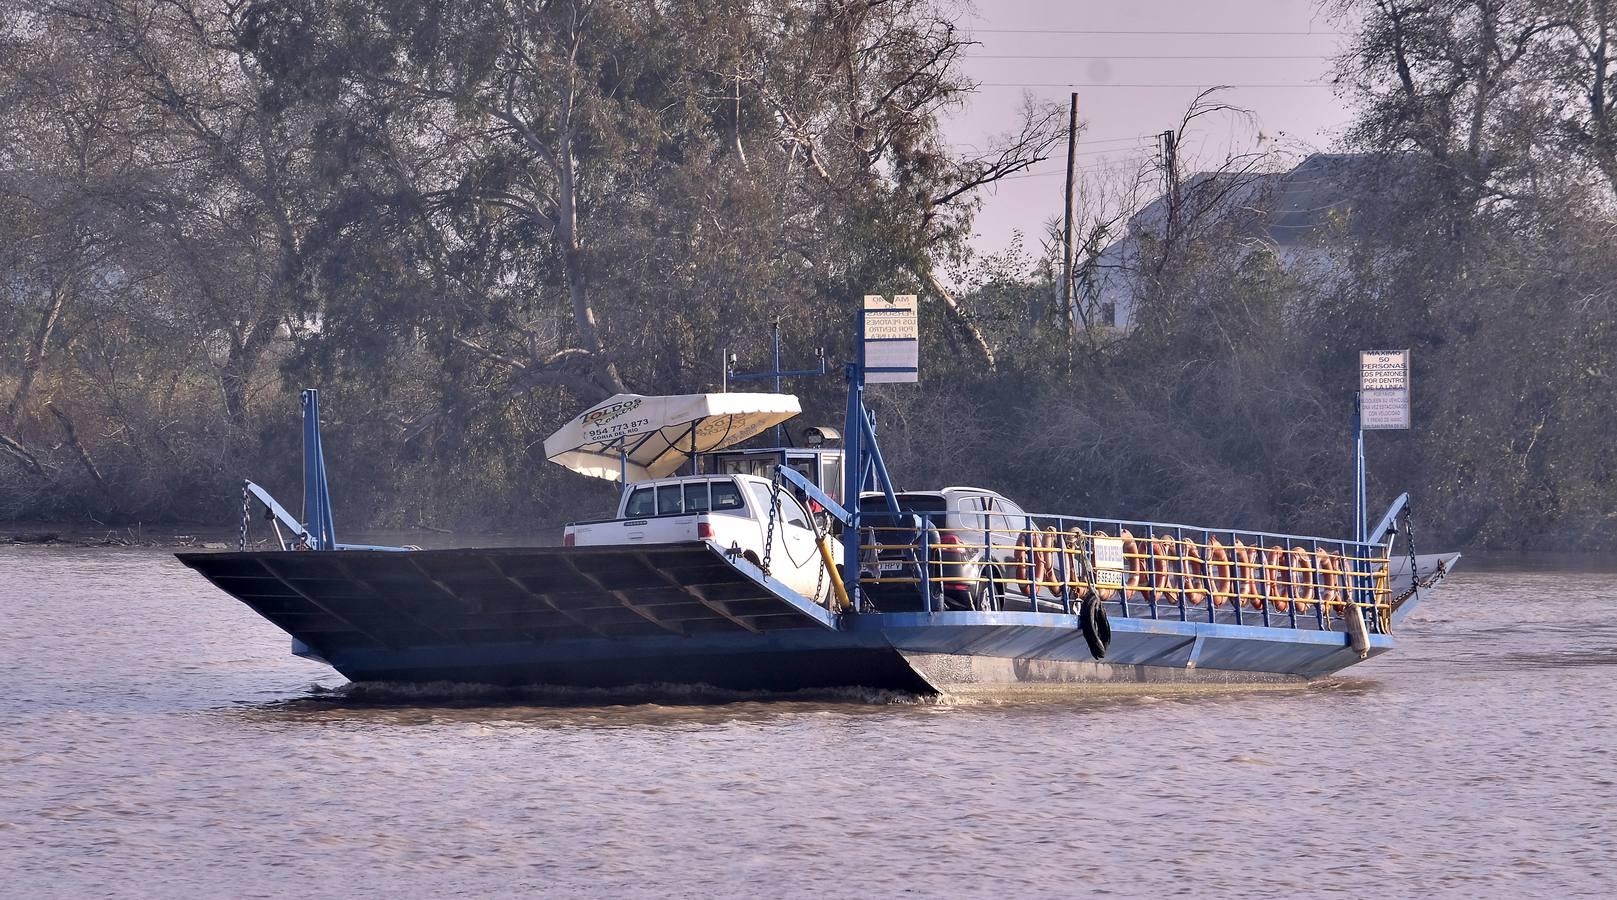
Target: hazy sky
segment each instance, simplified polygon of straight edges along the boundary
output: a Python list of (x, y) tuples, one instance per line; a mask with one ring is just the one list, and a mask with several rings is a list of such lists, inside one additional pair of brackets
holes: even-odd
[[(1080, 124), (1087, 127), (1079, 143), (1080, 185), (1116, 177), (1155, 153), (1155, 134), (1175, 127), (1201, 86), (1236, 84), (1224, 98), (1257, 114), (1257, 128), (1226, 116), (1205, 122), (1188, 137), (1181, 151), (1192, 171), (1198, 160), (1221, 160), (1228, 150), (1281, 147), (1299, 152), (1330, 147), (1349, 116), (1344, 106), (1327, 85), (1330, 57), (1343, 41), (1314, 0), (978, 0), (969, 25), (976, 42), (966, 56), (965, 73), (983, 84), (972, 102), (949, 122), (950, 139), (966, 150), (1013, 126), (1024, 88), (1038, 98), (1066, 103), (1070, 91), (1078, 91)], [(977, 248), (988, 251), (1004, 248), (1016, 228), (1024, 231), (1030, 251), (1037, 248), (1043, 221), (1061, 213), (1065, 146), (1027, 175), (1001, 183), (977, 219)]]

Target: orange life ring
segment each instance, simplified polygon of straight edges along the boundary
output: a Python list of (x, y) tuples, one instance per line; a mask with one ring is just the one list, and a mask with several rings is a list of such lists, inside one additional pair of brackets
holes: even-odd
[(1265, 603), (1261, 576), (1259, 550), (1255, 547), (1247, 547), (1242, 540), (1236, 538), (1233, 544), (1236, 563), (1236, 574), (1234, 585), (1238, 603), (1243, 600), (1252, 610), (1261, 610)]
[(1291, 582), (1286, 561), (1287, 555), (1286, 549), (1272, 546), (1263, 548), (1263, 594), (1276, 611), (1284, 613), (1290, 610)]
[(1320, 580), (1323, 586), (1321, 597), (1326, 609), (1327, 614), (1343, 614), (1345, 605), (1345, 594), (1344, 569), (1340, 555), (1319, 547), (1315, 552), (1316, 565), (1320, 573)]
[(1028, 535), (1028, 543), (1030, 554), (1031, 577), (1028, 596), (1032, 598), (1050, 581), (1049, 546), (1047, 535), (1037, 526), (1031, 523)]
[(1225, 548), (1216, 536), (1209, 536), (1207, 544), (1206, 567), (1213, 604), (1217, 607), (1226, 607), (1232, 602), (1233, 592), (1232, 568), (1230, 557)]
[(1064, 550), (1060, 532), (1054, 526), (1046, 526), (1044, 530), (1044, 543), (1046, 548), (1045, 561), (1045, 576), (1042, 580), (1047, 586), (1051, 587), (1053, 594), (1059, 595), (1062, 583), (1061, 579), (1063, 568), (1060, 558)]
[(1026, 532), (1022, 532), (1017, 536), (1010, 562), (1012, 573), (1010, 581), (1014, 583), (1019, 583), (1026, 587), (1034, 576), (1032, 561), (1032, 541), (1030, 535)]
[(1182, 573), (1182, 583), (1186, 599), (1191, 605), (1202, 606), (1208, 599), (1206, 563), (1203, 558), (1200, 546), (1188, 538), (1180, 540), (1180, 558)]
[(1313, 557), (1308, 550), (1302, 547), (1293, 547), (1290, 552), (1292, 595), (1297, 602), (1298, 612), (1303, 613), (1312, 612), (1318, 597), (1318, 591), (1314, 578), (1315, 568)]
[(1126, 574), (1125, 589), (1127, 595), (1132, 596), (1143, 594), (1146, 581), (1146, 560), (1136, 539), (1127, 528), (1120, 530), (1120, 536), (1123, 541)]
[(1157, 603), (1178, 603), (1179, 584), (1176, 577), (1178, 568), (1176, 562), (1178, 555), (1177, 543), (1174, 538), (1164, 535), (1158, 535), (1150, 540), (1153, 557), (1153, 596)]

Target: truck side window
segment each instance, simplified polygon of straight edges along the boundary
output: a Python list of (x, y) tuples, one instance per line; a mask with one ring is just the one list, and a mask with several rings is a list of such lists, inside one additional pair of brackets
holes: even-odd
[(625, 518), (641, 518), (655, 515), (655, 497), (654, 490), (649, 487), (635, 489), (631, 494), (625, 509)]
[(783, 521), (805, 529), (812, 529), (805, 512), (799, 502), (788, 494), (783, 494), (780, 503)]
[(684, 490), (684, 507), (687, 512), (697, 513), (706, 512), (709, 508), (709, 482), (686, 483)]
[(755, 501), (758, 505), (757, 517), (761, 521), (767, 521), (772, 509), (772, 500), (769, 486), (756, 483), (749, 483), (748, 487), (752, 493)]
[(740, 491), (733, 481), (712, 482), (711, 493), (711, 510), (716, 511), (731, 511), (744, 509), (744, 505)]
[(661, 485), (657, 487), (657, 505), (659, 515), (665, 515), (683, 512), (681, 487), (678, 483), (669, 485)]

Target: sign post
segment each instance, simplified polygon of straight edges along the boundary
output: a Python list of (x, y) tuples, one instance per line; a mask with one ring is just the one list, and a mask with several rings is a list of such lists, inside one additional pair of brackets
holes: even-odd
[(863, 605), (859, 597), (860, 548), (862, 509), (860, 495), (873, 477), (884, 494), (889, 518), (899, 515), (896, 498), (876, 441), (873, 421), (863, 402), (866, 383), (918, 383), (918, 299), (916, 295), (895, 295), (890, 303), (883, 295), (865, 295), (858, 311), (857, 361), (847, 367), (849, 390), (844, 435), (844, 503), (851, 517), (843, 535), (843, 580), (856, 609)]
[(1354, 532), (1356, 541), (1362, 542), (1366, 539), (1368, 503), (1363, 431), (1368, 430), (1407, 430), (1410, 426), (1410, 380), (1409, 353), (1408, 349), (1393, 351), (1360, 351), (1360, 387), (1355, 396), (1354, 434), (1355, 484), (1355, 513)]

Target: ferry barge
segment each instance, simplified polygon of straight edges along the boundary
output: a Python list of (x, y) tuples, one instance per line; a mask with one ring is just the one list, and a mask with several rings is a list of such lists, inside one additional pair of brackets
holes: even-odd
[[(863, 394), (868, 375), (882, 371), (862, 353), (846, 367), (849, 388), (842, 447), (740, 449), (736, 444), (796, 415), (796, 399), (779, 393), (615, 397), (586, 411), (546, 443), (548, 456), (576, 471), (622, 483), (619, 517), (608, 522), (609, 542), (567, 546), (426, 550), (337, 543), (327, 488), (316, 392), (304, 392), (304, 517), (294, 517), (259, 486), (245, 481), (241, 549), (178, 554), (183, 563), (291, 635), (295, 654), (326, 662), (351, 680), (605, 687), (664, 684), (774, 691), (851, 687), (956, 694), (1308, 683), (1395, 648), (1395, 628), (1456, 563), (1459, 554), (1394, 553), (1408, 500), (1401, 496), (1360, 540), (1025, 512), (991, 490), (946, 489), (942, 508), (894, 487)], [(256, 503), (273, 523), (280, 549), (248, 550), (248, 512)], [(723, 538), (712, 527), (724, 515), (751, 516), (751, 527), (723, 519)]]

